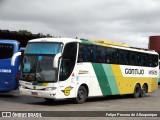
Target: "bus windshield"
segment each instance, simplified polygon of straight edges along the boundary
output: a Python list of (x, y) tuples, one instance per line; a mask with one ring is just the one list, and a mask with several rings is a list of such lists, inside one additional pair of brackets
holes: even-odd
[(53, 68), (53, 64), (54, 56), (49, 55), (49, 56), (30, 55), (24, 55), (22, 64), (21, 79), (26, 80), (24, 81), (29, 81), (46, 82), (56, 82), (57, 80), (57, 70)]
[[(0, 46), (0, 59), (7, 59), (12, 57), (14, 48), (13, 45), (14, 44), (7, 44), (1, 43)], [(5, 53), (5, 54), (4, 55), (4, 53)]]
[(39, 43), (33, 42), (28, 44), (24, 53), (23, 60), (21, 64), (22, 64), (21, 75), (21, 79), (27, 81), (47, 82), (56, 82), (57, 80), (57, 70), (53, 68), (53, 63), (55, 55), (61, 52), (62, 47), (62, 43)]
[(28, 44), (25, 51), (25, 54), (53, 54), (51, 55), (55, 54), (54, 55), (61, 52), (62, 47), (62, 43), (53, 43), (49, 42), (43, 43), (45, 42), (41, 43), (43, 42), (39, 43), (32, 42)]

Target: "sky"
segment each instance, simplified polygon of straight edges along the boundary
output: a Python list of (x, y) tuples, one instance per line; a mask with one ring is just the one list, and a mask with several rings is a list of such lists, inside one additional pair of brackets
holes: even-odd
[(109, 40), (115, 42), (124, 43), (130, 46), (144, 48), (148, 48), (149, 36), (160, 35), (160, 0), (0, 0), (0, 29), (4, 30), (5, 29), (13, 31), (24, 30), (30, 31), (34, 34), (41, 33), (45, 34), (49, 34), (56, 37), (61, 36), (61, 37), (74, 38), (78, 37), (79, 38), (91, 39), (102, 40)]

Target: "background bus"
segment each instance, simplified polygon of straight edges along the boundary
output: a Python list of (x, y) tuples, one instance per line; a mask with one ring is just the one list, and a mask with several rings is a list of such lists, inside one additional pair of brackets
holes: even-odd
[[(151, 36), (150, 35), (149, 40), (148, 48), (156, 51), (157, 53), (158, 51), (159, 56), (160, 54), (160, 36)], [(160, 72), (159, 75), (158, 84), (160, 84)], [(160, 56), (159, 57), (160, 60)], [(160, 69), (160, 66), (159, 67)]]
[(153, 92), (157, 90), (158, 86), (158, 76), (159, 72), (158, 61), (158, 54), (154, 51), (146, 50), (144, 49), (132, 48), (126, 45), (100, 40), (92, 40), (61, 38), (43, 38), (29, 41), (25, 50), (21, 67), (20, 86), (20, 93), (24, 95), (34, 96), (38, 97), (42, 97), (49, 101), (52, 99), (56, 99), (73, 98), (78, 103), (84, 103), (87, 97), (101, 96), (114, 95), (133, 94), (135, 98), (143, 96), (148, 92)]
[[(11, 59), (14, 54), (18, 52), (19, 52), (20, 48), (19, 50), (19, 43), (15, 40), (0, 40), (0, 91), (4, 92), (5, 91), (9, 91), (17, 89), (19, 83), (18, 79), (19, 81), (19, 58), (18, 56), (15, 60), (15, 65), (13, 66), (11, 66)], [(24, 49), (21, 50), (24, 51)]]

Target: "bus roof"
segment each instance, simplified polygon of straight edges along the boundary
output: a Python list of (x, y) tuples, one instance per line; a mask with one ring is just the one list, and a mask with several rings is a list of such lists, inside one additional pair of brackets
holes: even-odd
[(20, 43), (16, 40), (12, 40), (6, 39), (0, 39), (0, 43), (16, 43), (14, 44)]
[(116, 48), (128, 50), (139, 52), (150, 53), (159, 55), (158, 54), (158, 53), (153, 50), (146, 49), (142, 48), (131, 47), (125, 44), (120, 43), (116, 42), (112, 42), (107, 40), (95, 40), (81, 39), (65, 38), (40, 38), (36, 39), (33, 39), (28, 42), (61, 42), (65, 44), (69, 42), (76, 42), (88, 44), (98, 45), (103, 46)]
[(82, 41), (78, 39), (66, 38), (40, 38), (36, 39), (33, 39), (28, 42), (61, 42), (65, 44), (65, 43), (72, 42), (80, 42)]

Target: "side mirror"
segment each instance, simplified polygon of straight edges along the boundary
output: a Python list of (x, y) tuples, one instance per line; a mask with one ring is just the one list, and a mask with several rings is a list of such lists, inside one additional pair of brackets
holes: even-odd
[(21, 55), (21, 52), (18, 52), (14, 54), (11, 59), (11, 66), (15, 66), (15, 62), (17, 57)]
[(53, 68), (57, 69), (59, 64), (59, 62), (58, 64), (59, 59), (62, 55), (63, 54), (59, 53), (55, 55), (53, 62)]

